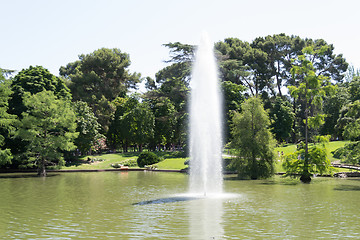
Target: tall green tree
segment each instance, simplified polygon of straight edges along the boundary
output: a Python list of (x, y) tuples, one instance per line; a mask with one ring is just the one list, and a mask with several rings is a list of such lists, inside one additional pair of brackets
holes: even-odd
[(142, 151), (142, 147), (149, 142), (154, 136), (154, 127), (155, 121), (154, 116), (147, 102), (139, 102), (139, 96), (134, 93), (131, 97), (121, 98), (116, 99), (115, 103), (116, 107), (116, 111), (112, 120), (110, 126), (107, 136), (108, 140), (110, 146), (114, 149), (122, 145), (124, 152), (128, 152), (128, 147), (132, 144), (139, 146), (139, 150)]
[[(20, 119), (24, 116), (21, 115), (28, 110), (24, 102), (29, 95), (35, 94), (44, 91), (44, 90), (53, 92), (53, 94), (59, 98), (63, 99), (67, 101), (71, 99), (71, 94), (69, 89), (66, 85), (63, 79), (57, 77), (52, 74), (46, 69), (41, 66), (35, 66), (37, 67), (30, 66), (28, 69), (24, 69), (14, 76), (12, 80), (11, 85), (12, 94), (10, 96), (8, 113), (15, 115)], [(21, 165), (23, 160), (27, 158), (26, 149), (27, 142), (23, 140), (11, 138), (6, 138), (5, 144), (7, 148), (10, 148), (14, 157), (13, 162), (13, 167), (18, 167), (16, 166)]]
[(274, 155), (273, 150), (275, 142), (269, 129), (270, 121), (267, 113), (264, 109), (261, 100), (255, 96), (245, 101), (242, 105), (242, 112), (240, 113), (235, 112), (233, 117), (232, 132), (232, 140), (231, 144), (236, 151), (237, 156), (233, 163), (238, 168), (238, 174), (240, 178), (249, 178), (254, 179), (271, 177), (274, 173)]
[(341, 96), (335, 96), (335, 101), (337, 101), (342, 100), (343, 104), (340, 107), (340, 108), (337, 121), (335, 126), (335, 130), (341, 137), (339, 138), (343, 137), (344, 128), (348, 123), (353, 121), (353, 119), (349, 116), (348, 112), (349, 112), (352, 105), (351, 103), (353, 103), (360, 99), (360, 90), (359, 92), (360, 84), (360, 77), (355, 75), (353, 75), (353, 77), (350, 81), (346, 82), (340, 86)]
[[(149, 103), (157, 120), (156, 121), (156, 126), (158, 126), (155, 135), (155, 145), (160, 143), (158, 133), (164, 136), (167, 135), (167, 141), (164, 142), (168, 145), (173, 144), (183, 146), (187, 141), (187, 110), (189, 88), (184, 80), (180, 78), (171, 78), (173, 79), (168, 79), (162, 82), (157, 88), (147, 92), (144, 96), (144, 100)], [(169, 134), (165, 134), (163, 130), (160, 129), (160, 119), (166, 120), (167, 124), (174, 125), (170, 133), (172, 132), (172, 138)], [(162, 104), (162, 111), (165, 105), (169, 108), (165, 111), (170, 115), (166, 118), (159, 116), (165, 112), (161, 113), (159, 108)]]
[(322, 75), (329, 78), (335, 82), (344, 82), (344, 76), (347, 70), (349, 64), (346, 61), (342, 54), (335, 54), (334, 51), (335, 48), (333, 44), (328, 44), (325, 40), (321, 39), (311, 40), (313, 39), (306, 39), (306, 46), (312, 48), (315, 53), (310, 60), (312, 63), (316, 75)]
[[(149, 102), (155, 116), (155, 133), (152, 145), (153, 148), (161, 142), (167, 145), (171, 145), (173, 144), (183, 146), (187, 143), (187, 102), (189, 90), (189, 85), (191, 78), (191, 71), (196, 47), (192, 45), (177, 42), (171, 43), (172, 42), (163, 45), (169, 49), (170, 53), (170, 59), (166, 61), (169, 65), (157, 72), (155, 81), (148, 80), (148, 84), (147, 84), (149, 91), (145, 94), (144, 99)], [(160, 105), (162, 105), (161, 109), (165, 110), (165, 104), (168, 108), (169, 117), (160, 117), (161, 114), (159, 110)], [(165, 134), (165, 128), (170, 125), (173, 125), (172, 130)], [(166, 127), (160, 126), (161, 121), (166, 120)], [(172, 110), (173, 106), (175, 111)]]
[(28, 142), (26, 147), (30, 158), (25, 160), (22, 164), (23, 167), (38, 167), (38, 176), (46, 176), (46, 166), (51, 165), (63, 165), (63, 151), (70, 151), (75, 149), (74, 141), (78, 134), (76, 131), (76, 115), (71, 107), (70, 102), (56, 97), (52, 91), (43, 91), (32, 95), (30, 93), (26, 93), (24, 97), (24, 104), (27, 110), (27, 111), (22, 114), (22, 118), (18, 124), (18, 129), (15, 135), (16, 137)]
[(303, 39), (298, 36), (288, 36), (283, 33), (279, 34), (271, 35), (264, 37), (257, 37), (251, 44), (252, 47), (261, 50), (267, 54), (267, 59), (269, 74), (265, 76), (272, 78), (268, 81), (273, 82), (272, 86), (276, 87), (279, 94), (281, 97), (283, 94), (283, 87), (291, 85), (294, 85), (294, 80), (291, 73), (292, 65), (292, 59), (296, 59), (298, 56), (303, 55), (302, 50), (304, 47), (313, 46), (314, 50), (324, 49), (321, 55), (313, 55), (312, 63), (313, 63), (314, 70), (317, 74), (321, 74), (339, 82), (343, 81), (344, 74), (347, 69), (348, 65), (341, 54), (336, 55), (334, 52), (334, 46), (321, 39), (314, 40), (309, 38)]
[[(273, 90), (270, 92), (277, 92), (280, 96), (284, 96), (284, 87), (298, 84), (291, 74), (292, 64), (292, 59), (297, 59), (299, 55), (303, 55), (302, 49), (307, 46), (313, 46), (314, 50), (317, 51), (321, 49), (323, 51), (321, 55), (313, 55), (311, 61), (313, 65), (314, 71), (317, 75), (321, 75), (329, 77), (334, 82), (343, 82), (343, 77), (348, 65), (341, 54), (336, 55), (334, 52), (334, 46), (325, 42), (323, 39), (317, 39), (315, 40), (307, 38), (303, 39), (298, 36), (288, 36), (282, 33), (281, 34), (269, 35), (265, 37), (258, 37), (250, 44), (254, 48), (260, 49), (267, 53), (267, 59), (269, 75), (263, 75), (270, 78), (268, 79), (270, 86)], [(296, 118), (293, 124), (293, 129), (295, 130), (292, 135), (292, 141), (296, 142), (305, 135), (305, 127), (302, 121), (304, 110), (304, 104), (301, 99), (293, 99), (293, 110)], [(329, 126), (333, 125), (333, 119), (336, 114), (336, 108), (332, 108), (333, 112), (328, 112), (329, 116), (326, 119), (326, 127), (321, 130), (328, 135), (328, 131), (323, 131), (326, 129), (330, 130)], [(333, 135), (335, 134), (329, 131), (329, 134)]]
[[(294, 99), (300, 98), (303, 103), (303, 107), (304, 111), (303, 120), (305, 126), (304, 157), (304, 161), (301, 170), (301, 175), (300, 179), (302, 182), (309, 183), (311, 179), (312, 162), (309, 153), (309, 132), (310, 128), (315, 129), (320, 127), (324, 122), (325, 115), (321, 113), (324, 96), (335, 93), (335, 87), (331, 84), (330, 77), (317, 70), (314, 66), (313, 61), (315, 57), (322, 58), (328, 51), (328, 46), (324, 45), (321, 49), (316, 49), (312, 46), (305, 47), (303, 50), (303, 55), (301, 55), (294, 61), (292, 71), (293, 78), (297, 81), (296, 85), (289, 86), (289, 92)], [(321, 163), (318, 160), (317, 163)], [(290, 168), (286, 169), (290, 171)]]
[(272, 107), (271, 108), (269, 113), (271, 121), (271, 125), (270, 125), (272, 133), (274, 134), (275, 138), (278, 142), (289, 142), (293, 128), (292, 128), (294, 120), (294, 112), (293, 114), (291, 103), (288, 101), (284, 100), (280, 97), (276, 97)]
[[(155, 106), (153, 103), (161, 102), (166, 99), (171, 101), (166, 105), (170, 106), (169, 104), (174, 106), (175, 111), (171, 110), (168, 113), (172, 115), (166, 120), (170, 124), (175, 124), (172, 136), (170, 141), (169, 135), (166, 142), (169, 146), (170, 143), (180, 145), (186, 144), (187, 140), (187, 103), (189, 91), (189, 85), (191, 77), (191, 71), (196, 47), (192, 45), (176, 42), (172, 43), (164, 44), (165, 47), (169, 48), (170, 54), (170, 60), (164, 61), (170, 65), (160, 70), (156, 75), (156, 79), (157, 87), (148, 92), (144, 97), (146, 101), (149, 101), (151, 106)], [(159, 117), (156, 117), (156, 125), (159, 126)], [(155, 133), (156, 142), (159, 142), (159, 136)], [(152, 107), (155, 115), (159, 115), (159, 112), (155, 113), (156, 108)], [(157, 126), (157, 131), (160, 130)]]
[(345, 115), (349, 120), (344, 129), (343, 135), (348, 139), (351, 140), (360, 140), (360, 100), (356, 100), (355, 102), (348, 104), (348, 111)]
[(142, 103), (138, 103), (135, 108), (134, 108), (129, 112), (124, 115), (123, 121), (127, 123), (130, 128), (128, 129), (130, 137), (130, 141), (138, 146), (140, 152), (143, 150), (143, 146), (148, 143), (154, 136), (155, 119), (153, 114), (150, 108), (145, 101)]
[(153, 149), (159, 145), (170, 145), (174, 143), (175, 133), (176, 128), (177, 118), (176, 114), (177, 112), (174, 105), (169, 98), (165, 97), (161, 97), (156, 99), (152, 99), (149, 103), (151, 109), (155, 118), (154, 134), (154, 138), (152, 140), (151, 144)]
[(343, 134), (344, 138), (350, 140), (345, 146), (336, 150), (335, 154), (343, 160), (344, 162), (354, 164), (360, 164), (360, 100), (356, 100), (355, 102), (347, 104), (345, 108), (346, 112), (341, 120), (345, 125), (343, 129)]
[(74, 142), (81, 154), (85, 154), (89, 153), (90, 149), (94, 145), (95, 141), (104, 136), (100, 134), (101, 126), (97, 121), (96, 117), (86, 102), (80, 101), (76, 101), (74, 105), (74, 110), (76, 115), (76, 119), (77, 127), (76, 132), (80, 132), (78, 136)]
[(245, 86), (250, 92), (252, 96), (256, 96), (266, 89), (269, 89), (268, 75), (269, 73), (267, 69), (267, 54), (260, 49), (252, 48), (248, 42), (244, 42), (236, 38), (228, 38), (221, 42), (215, 43), (215, 48), (218, 54), (218, 58), (220, 67), (220, 76), (223, 81), (228, 81)]
[(344, 125), (340, 130), (338, 123), (339, 118), (341, 118), (342, 112), (347, 108), (345, 107), (350, 101), (350, 96), (347, 90), (348, 88), (342, 83), (337, 83), (337, 90), (335, 94), (332, 94), (324, 98), (323, 109), (324, 115), (325, 113), (324, 123), (321, 127), (320, 131), (321, 135), (331, 135), (332, 139), (343, 139), (342, 133)]
[(195, 46), (178, 42), (172, 43), (168, 43), (163, 45), (169, 48), (170, 52), (170, 59), (164, 62), (171, 64), (163, 69), (156, 73), (156, 83), (160, 84), (171, 79), (179, 79), (183, 82), (188, 86), (190, 79), (192, 64), (194, 57), (195, 50)]
[(245, 93), (246, 89), (243, 85), (239, 85), (235, 83), (228, 81), (224, 81), (220, 84), (223, 92), (224, 100), (224, 108), (225, 116), (224, 123), (225, 121), (224, 132), (224, 136), (225, 142), (229, 142), (231, 134), (230, 133), (231, 130), (230, 127), (232, 119), (232, 115), (234, 111), (240, 111), (241, 109), (241, 104), (244, 102), (245, 98)]
[(283, 96), (283, 88), (288, 82), (291, 78), (291, 74), (290, 71), (292, 66), (290, 60), (295, 58), (299, 55), (301, 55), (301, 51), (305, 45), (305, 41), (297, 36), (288, 36), (283, 33), (280, 34), (270, 35), (263, 37), (259, 37), (254, 40), (251, 44), (253, 48), (261, 50), (267, 54), (267, 60), (266, 60), (268, 68), (267, 67), (268, 74), (266, 75), (269, 85), (273, 92), (277, 91), (280, 96)]
[(360, 76), (356, 76), (349, 82), (348, 91), (348, 92), (350, 96), (350, 101), (355, 102), (353, 101), (360, 100)]
[(65, 67), (60, 67), (60, 75), (67, 79), (69, 82), (68, 84), (74, 100), (80, 100), (85, 102), (90, 106), (102, 127), (104, 132), (107, 131), (111, 117), (115, 110), (111, 103), (115, 99), (120, 96), (124, 96), (131, 89), (135, 89), (141, 80), (140, 74), (136, 73), (130, 73), (128, 69), (130, 65), (130, 58), (127, 53), (123, 53), (120, 49), (115, 49), (101, 48), (89, 54), (81, 54), (78, 61), (69, 64)]
[(8, 103), (11, 93), (11, 89), (10, 87), (11, 81), (5, 78), (5, 74), (6, 74), (4, 70), (0, 68), (0, 166), (4, 165), (11, 164), (12, 156), (11, 149), (4, 147), (5, 142), (5, 138), (10, 136), (13, 130), (13, 125), (15, 120), (15, 116), (8, 113)]
[(41, 66), (35, 66), (37, 67), (30, 66), (30, 67), (19, 72), (13, 79), (11, 86), (12, 91), (11, 98), (9, 101), (9, 112), (18, 116), (21, 117), (21, 114), (27, 110), (23, 102), (25, 93), (29, 93), (34, 94), (44, 91), (44, 90), (51, 91), (57, 96), (63, 98), (67, 100), (71, 99), (71, 94), (69, 89), (63, 80), (57, 77), (52, 74), (46, 69)]
[(134, 109), (138, 103), (138, 99), (134, 96), (128, 97), (119, 97), (114, 100), (113, 103), (115, 105), (116, 109), (111, 121), (110, 122), (109, 129), (107, 133), (107, 140), (108, 144), (114, 151), (121, 146), (123, 147), (123, 151), (126, 152), (128, 151), (128, 147), (131, 143), (131, 138), (129, 132), (130, 127), (129, 122), (124, 121), (124, 115)]

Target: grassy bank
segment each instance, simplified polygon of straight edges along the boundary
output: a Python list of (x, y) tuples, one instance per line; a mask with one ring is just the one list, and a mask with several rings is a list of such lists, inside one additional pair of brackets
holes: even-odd
[[(134, 164), (139, 154), (140, 153), (134, 152), (129, 153), (120, 153), (104, 154), (96, 156), (87, 156), (83, 157), (61, 169), (108, 169), (112, 168), (112, 164), (118, 163), (121, 164), (125, 164), (130, 162)], [(159, 169), (179, 170), (187, 167), (184, 163), (187, 159), (179, 152), (155, 152), (164, 160), (154, 165)], [(296, 151), (296, 145), (292, 144), (287, 145), (275, 148), (276, 162), (276, 172), (285, 172), (281, 165), (283, 157), (282, 157), (281, 152), (283, 152), (284, 156), (295, 151)], [(344, 146), (346, 143), (346, 141), (336, 141), (328, 143), (327, 152), (328, 156), (332, 162), (340, 160), (335, 158), (334, 159), (332, 152), (338, 148)], [(231, 151), (226, 151), (226, 155), (231, 155)], [(344, 169), (339, 169), (338, 171), (347, 171)], [(135, 164), (129, 167), (137, 167)], [(226, 156), (229, 158), (231, 156)]]
[[(329, 142), (326, 146), (327, 155), (331, 162), (338, 161), (339, 159), (334, 158), (333, 154), (332, 152), (339, 148), (344, 146), (349, 141), (331, 141), (333, 142)], [(294, 144), (289, 144), (287, 145), (275, 148), (275, 151), (276, 155), (279, 151), (280, 155), (282, 151), (283, 152), (285, 156), (286, 155), (290, 153), (292, 153), (296, 151), (296, 145)]]
[(79, 159), (68, 164), (64, 167), (62, 169), (68, 170), (72, 169), (76, 169), (80, 170), (85, 169), (107, 169), (112, 168), (112, 164), (118, 163), (122, 163), (126, 162), (131, 161), (131, 160), (136, 161), (137, 158), (139, 154), (140, 153), (134, 152), (130, 153), (118, 153), (104, 154), (91, 156), (87, 156), (79, 158)]
[[(82, 157), (77, 160), (70, 163), (63, 167), (62, 169), (67, 170), (75, 169), (79, 170), (98, 169), (109, 169), (113, 168), (111, 165), (116, 163), (125, 165), (129, 163), (136, 163), (137, 156), (141, 153), (135, 152), (129, 153), (118, 153), (104, 154), (92, 156), (86, 156)], [(156, 152), (157, 155), (164, 159), (164, 160), (156, 164), (157, 168), (160, 169), (178, 170), (186, 168), (185, 162), (187, 158), (181, 157), (182, 153), (178, 152)], [(129, 167), (138, 167), (136, 164)]]

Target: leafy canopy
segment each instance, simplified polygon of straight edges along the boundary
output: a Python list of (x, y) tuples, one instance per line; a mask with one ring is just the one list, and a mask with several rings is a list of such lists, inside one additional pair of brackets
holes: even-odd
[(12, 154), (9, 148), (5, 148), (4, 145), (5, 141), (5, 137), (11, 135), (14, 129), (13, 125), (15, 121), (15, 116), (8, 113), (8, 101), (12, 92), (10, 88), (11, 81), (5, 78), (6, 72), (0, 68), (0, 166), (2, 165), (11, 164)]
[(67, 100), (71, 99), (71, 94), (69, 89), (63, 80), (57, 77), (52, 74), (46, 69), (41, 66), (35, 66), (37, 67), (30, 66), (30, 67), (19, 72), (14, 78), (11, 84), (11, 87), (13, 92), (10, 99), (9, 104), (10, 112), (18, 116), (22, 116), (20, 115), (27, 110), (23, 103), (24, 96), (26, 93), (35, 94), (44, 91), (44, 90), (51, 91), (58, 97), (63, 98)]
[(330, 136), (319, 136), (315, 138), (314, 146), (309, 147), (307, 159), (305, 153), (305, 145), (302, 143), (299, 144), (296, 152), (288, 155), (285, 157), (285, 161), (282, 163), (283, 167), (286, 171), (286, 175), (293, 177), (300, 175), (312, 173), (310, 174), (323, 174), (327, 173), (327, 174), (332, 172), (332, 168), (330, 160), (327, 158), (326, 147), (326, 143), (328, 143)]
[(76, 115), (76, 119), (77, 127), (76, 131), (79, 132), (79, 136), (75, 140), (75, 144), (79, 150), (82, 154), (86, 154), (91, 148), (95, 143), (96, 140), (103, 137), (100, 133), (101, 127), (98, 122), (96, 117), (89, 107), (86, 102), (80, 101), (74, 102), (74, 110)]
[(63, 161), (62, 156), (64, 151), (70, 151), (75, 149), (74, 140), (78, 135), (76, 131), (76, 116), (70, 105), (70, 102), (56, 97), (52, 91), (43, 91), (32, 95), (29, 93), (25, 93), (24, 104), (28, 110), (22, 114), (22, 118), (18, 123), (18, 129), (15, 135), (16, 137), (28, 142), (27, 146), (27, 150), (30, 156), (29, 160), (24, 160), (22, 167), (28, 167), (37, 166), (40, 175), (46, 175), (45, 169), (46, 165), (62, 165)]
[(240, 113), (235, 112), (233, 117), (232, 132), (232, 141), (231, 143), (233, 147), (237, 152), (237, 157), (233, 163), (237, 166), (239, 177), (244, 178), (250, 177), (251, 179), (266, 178), (274, 174), (274, 155), (273, 150), (275, 142), (269, 128), (270, 123), (268, 115), (264, 109), (261, 100), (255, 97), (251, 97), (242, 104), (242, 112)]
[(130, 58), (127, 53), (123, 53), (120, 49), (115, 49), (101, 48), (89, 54), (81, 54), (78, 61), (69, 64), (65, 67), (60, 67), (60, 75), (66, 78), (74, 100), (80, 100), (86, 102), (91, 108), (103, 128), (103, 132), (107, 132), (111, 117), (115, 110), (111, 102), (118, 97), (124, 97), (130, 89), (136, 89), (137, 85), (141, 80), (141, 75), (137, 73), (130, 73), (128, 69), (130, 65)]

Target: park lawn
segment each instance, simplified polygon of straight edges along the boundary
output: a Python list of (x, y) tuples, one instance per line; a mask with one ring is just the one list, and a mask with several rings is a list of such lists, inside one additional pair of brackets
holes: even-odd
[[(136, 152), (131, 152), (127, 153), (119, 153), (103, 154), (92, 156), (88, 156), (82, 157), (78, 160), (74, 162), (69, 166), (62, 167), (63, 170), (70, 170), (75, 169), (79, 170), (102, 169), (110, 169), (114, 168), (110, 165), (117, 163), (122, 164), (129, 160), (136, 160), (140, 153)], [(153, 165), (156, 165), (158, 169), (162, 169), (179, 170), (183, 169), (187, 167), (184, 163), (187, 158), (179, 157), (180, 152), (157, 152), (155, 153), (165, 160)], [(88, 158), (96, 160), (95, 161), (94, 163), (87, 161)], [(96, 161), (98, 159), (102, 159), (105, 161)]]
[(334, 173), (339, 172), (358, 172), (358, 170), (344, 168), (340, 168), (334, 167), (333, 170)]
[(332, 152), (341, 147), (344, 147), (345, 144), (349, 143), (349, 141), (331, 141), (333, 142), (329, 142), (327, 148), (326, 147), (327, 155), (329, 158), (331, 162), (337, 161), (341, 159), (334, 158), (333, 154)]
[(186, 158), (167, 158), (162, 161), (158, 163), (154, 164), (155, 165), (156, 165), (158, 169), (179, 170), (183, 169), (187, 167), (188, 166), (183, 163), (188, 159)]
[(282, 166), (282, 162), (277, 160), (276, 159), (275, 166), (275, 173), (285, 173), (285, 171), (283, 167)]
[(296, 145), (294, 144), (288, 144), (282, 147), (276, 147), (274, 151), (275, 151), (277, 157), (277, 153), (280, 153), (280, 155), (282, 151), (284, 155), (287, 155), (292, 153), (296, 151)]

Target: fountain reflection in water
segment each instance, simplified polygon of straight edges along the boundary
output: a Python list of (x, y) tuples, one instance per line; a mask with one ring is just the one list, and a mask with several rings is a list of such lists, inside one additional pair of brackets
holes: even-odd
[(222, 184), (223, 180), (222, 173), (221, 155), (222, 149), (222, 123), (221, 119), (222, 111), (222, 100), (218, 75), (218, 70), (212, 44), (205, 32), (202, 35), (201, 41), (196, 52), (192, 75), (191, 86), (190, 111), (190, 188), (189, 192), (193, 194), (207, 195), (208, 196), (222, 193)]
[(223, 239), (224, 235), (223, 220), (223, 200), (220, 198), (206, 198), (196, 201), (192, 201), (188, 203), (189, 219), (189, 239)]

